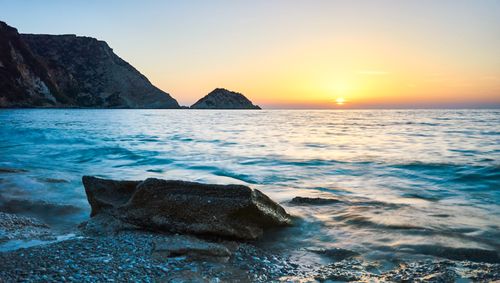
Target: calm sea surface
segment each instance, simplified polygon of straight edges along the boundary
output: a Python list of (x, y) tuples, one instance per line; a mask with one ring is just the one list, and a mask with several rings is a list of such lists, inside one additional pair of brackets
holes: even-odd
[[(392, 257), (417, 257), (439, 248), (464, 248), (500, 251), (500, 110), (362, 110), (342, 111), (278, 110), (248, 111), (144, 110), (0, 110), (0, 210), (39, 217), (63, 233), (72, 232), (78, 223), (88, 218), (89, 209), (81, 181), (82, 174), (119, 179), (142, 179), (150, 177), (220, 183), (240, 183), (259, 189), (284, 205), (289, 212), (299, 217), (294, 228), (268, 234), (261, 244), (289, 250), (299, 256), (309, 249), (338, 247), (356, 251), (368, 258)], [(298, 206), (287, 203), (295, 196), (338, 198), (341, 202), (320, 206)]]

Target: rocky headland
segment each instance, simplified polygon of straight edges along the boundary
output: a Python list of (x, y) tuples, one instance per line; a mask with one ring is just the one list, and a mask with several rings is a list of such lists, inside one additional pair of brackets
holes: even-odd
[(236, 92), (230, 91), (226, 89), (222, 88), (216, 88), (211, 92), (204, 97), (199, 100), (190, 107), (193, 109), (261, 109), (259, 106), (255, 105), (247, 98), (243, 94)]
[[(181, 107), (172, 96), (156, 87), (142, 74), (131, 65), (114, 53), (105, 41), (89, 37), (72, 35), (21, 34), (14, 28), (0, 21), (0, 108), (137, 108), (160, 109), (185, 109), (190, 107)], [(221, 88), (217, 88), (194, 104), (189, 108), (196, 109), (261, 109), (241, 94)]]
[(0, 21), (0, 107), (73, 107), (102, 108), (179, 108), (178, 102), (167, 93), (152, 85), (149, 80), (132, 66), (114, 53), (107, 43), (94, 38), (70, 35), (19, 34), (16, 29)]

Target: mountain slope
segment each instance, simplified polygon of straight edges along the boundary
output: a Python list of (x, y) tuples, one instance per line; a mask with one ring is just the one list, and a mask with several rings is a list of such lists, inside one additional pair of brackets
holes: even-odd
[(9, 26), (0, 21), (0, 107), (15, 106), (41, 106), (54, 104), (55, 100), (65, 101), (65, 97), (61, 96), (59, 91), (47, 72), (46, 68), (34, 57), (29, 48), (21, 38), (16, 29)]
[(153, 86), (146, 77), (125, 61), (116, 55), (106, 42), (92, 38), (72, 35), (48, 35), (18, 34), (16, 30), (0, 21), (0, 77), (2, 81), (0, 85), (0, 107), (81, 107), (104, 108), (179, 108), (178, 102), (168, 94)]

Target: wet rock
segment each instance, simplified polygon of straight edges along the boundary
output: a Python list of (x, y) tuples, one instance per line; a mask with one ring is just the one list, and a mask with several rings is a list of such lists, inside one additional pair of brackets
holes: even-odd
[(0, 174), (4, 173), (8, 174), (6, 173), (22, 173), (27, 172), (27, 170), (16, 168), (1, 168), (0, 166)]
[(315, 197), (317, 198), (303, 197), (298, 197), (300, 196), (293, 198), (290, 202), (290, 203), (298, 205), (324, 205), (335, 204), (341, 202), (341, 200), (333, 198), (323, 198)]
[(455, 265), (451, 262), (430, 262), (428, 263), (416, 262), (404, 263), (397, 268), (385, 273), (380, 277), (385, 281), (396, 282), (456, 282), (459, 276), (455, 271)]
[(62, 183), (69, 183), (69, 181), (64, 179), (52, 178), (41, 178), (37, 179), (39, 180), (46, 183), (55, 183), (53, 184)]
[(321, 249), (319, 250), (313, 249), (309, 251), (328, 257), (336, 261), (340, 261), (358, 256), (359, 256), (359, 253), (347, 249), (337, 248), (332, 248), (330, 249)]
[(341, 261), (341, 262), (323, 266), (319, 269), (317, 273), (314, 277), (317, 280), (321, 282), (330, 281), (359, 281), (366, 274), (363, 272), (361, 263), (357, 261)]
[(159, 258), (167, 258), (183, 256), (196, 260), (211, 260), (221, 262), (226, 262), (232, 254), (228, 247), (222, 244), (204, 241), (191, 236), (181, 235), (176, 235), (174, 236), (166, 237), (161, 239), (157, 239), (154, 243), (153, 256)]
[(150, 230), (198, 234), (206, 234), (244, 239), (255, 239), (262, 235), (264, 229), (274, 227), (291, 225), (291, 218), (282, 207), (261, 192), (242, 185), (216, 185), (191, 182), (155, 179), (151, 178), (144, 181), (116, 181), (84, 176), (83, 182), (91, 208), (91, 221), (97, 214), (106, 214), (126, 223)]

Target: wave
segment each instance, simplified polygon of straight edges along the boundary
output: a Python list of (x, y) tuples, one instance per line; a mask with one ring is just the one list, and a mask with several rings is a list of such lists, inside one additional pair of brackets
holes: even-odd
[[(48, 158), (54, 159), (72, 161), (78, 163), (88, 163), (92, 161), (109, 159), (110, 160), (122, 159), (129, 160), (137, 160), (143, 158), (140, 153), (129, 150), (119, 146), (99, 146), (101, 147), (83, 148), (78, 148), (58, 151), (54, 153), (48, 154)], [(152, 155), (153, 153), (149, 154)]]
[(420, 192), (418, 193), (404, 193), (400, 196), (407, 198), (415, 198), (433, 202), (436, 202), (442, 199), (443, 198), (442, 196), (432, 195), (429, 193)]
[(440, 169), (453, 170), (460, 169), (464, 167), (464, 165), (459, 165), (448, 163), (429, 163), (414, 161), (410, 162), (397, 164), (389, 164), (386, 166), (394, 168), (411, 170), (418, 171), (433, 170)]
[(213, 174), (217, 176), (227, 177), (242, 181), (251, 184), (258, 184), (257, 180), (256, 180), (251, 176), (246, 174), (238, 173), (220, 168), (215, 166), (194, 165), (196, 166), (189, 166), (186, 168), (193, 170), (198, 170), (211, 172)]
[(388, 165), (389, 168), (403, 169), (417, 174), (421, 173), (430, 176), (437, 176), (443, 182), (473, 182), (480, 181), (484, 182), (491, 181), (500, 181), (500, 165), (496, 164), (486, 165), (472, 165), (462, 164), (440, 163), (409, 162), (411, 163)]
[(62, 216), (70, 214), (80, 213), (83, 209), (74, 205), (55, 203), (45, 201), (41, 201), (21, 199), (6, 199), (0, 196), (0, 211), (8, 213), (33, 214), (37, 215), (54, 216)]
[(316, 167), (329, 166), (339, 164), (366, 164), (371, 162), (349, 162), (329, 159), (299, 159), (295, 160), (291, 159), (286, 159), (277, 157), (273, 158), (272, 157), (268, 158), (261, 158), (247, 159), (239, 162), (240, 165), (250, 165), (273, 166), (283, 166), (306, 167)]
[(141, 159), (136, 161), (124, 164), (117, 165), (113, 166), (116, 168), (125, 167), (131, 167), (147, 165), (166, 165), (171, 164), (175, 161), (173, 159), (165, 158), (161, 158), (157, 157), (153, 158), (147, 157), (145, 157)]
[(409, 224), (389, 224), (379, 223), (372, 220), (368, 217), (359, 214), (353, 213), (346, 213), (335, 216), (334, 219), (344, 224), (355, 226), (362, 228), (368, 228), (386, 230), (415, 230), (428, 231), (428, 228)]
[[(360, 209), (354, 209), (355, 212), (345, 212), (337, 214), (332, 218), (339, 222), (335, 225), (353, 226), (356, 230), (365, 229), (378, 230), (385, 234), (389, 232), (414, 236), (418, 235), (428, 237), (435, 238), (444, 237), (470, 241), (489, 246), (499, 248), (500, 246), (497, 240), (499, 235), (495, 232), (482, 231), (475, 227), (452, 227), (438, 228), (430, 226), (420, 226), (409, 223), (384, 223), (373, 220), (371, 217), (358, 213)], [(372, 208), (365, 208), (363, 212), (369, 215)], [(433, 216), (443, 218), (447, 218), (451, 216), (447, 215), (431, 215)]]
[(174, 141), (189, 142), (194, 141), (194, 139), (192, 138), (186, 137), (182, 135), (177, 134), (175, 135), (169, 136), (169, 139)]
[(468, 168), (465, 170), (456, 173), (456, 177), (452, 178), (453, 181), (467, 182), (486, 181), (500, 181), (500, 165), (493, 165), (495, 166), (481, 167), (476, 167)]
[(17, 168), (7, 168), (5, 167), (1, 168), (0, 166), (0, 174), (17, 173), (23, 173), (28, 172), (28, 170)]
[(419, 254), (429, 255), (439, 257), (455, 260), (467, 260), (477, 262), (500, 263), (500, 258), (497, 251), (493, 250), (482, 249), (476, 248), (458, 248), (436, 245), (399, 245), (396, 249), (397, 251), (408, 252)]
[(70, 181), (65, 179), (51, 178), (38, 178), (36, 179), (42, 182), (53, 184), (64, 183), (69, 183)]

